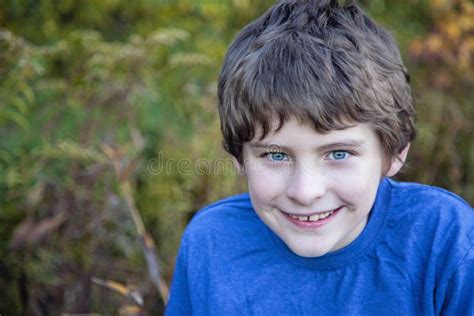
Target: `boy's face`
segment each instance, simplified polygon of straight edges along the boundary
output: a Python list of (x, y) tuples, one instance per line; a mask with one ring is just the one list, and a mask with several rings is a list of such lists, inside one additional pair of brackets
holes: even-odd
[[(377, 136), (369, 125), (361, 124), (342, 130), (321, 134), (310, 127), (292, 120), (285, 123), (279, 131), (268, 135), (261, 141), (257, 138), (243, 145), (244, 168), (248, 183), (251, 200), (258, 215), (288, 246), (296, 254), (306, 257), (317, 257), (344, 247), (353, 241), (364, 230), (383, 172), (383, 152)], [(402, 166), (400, 162), (395, 172)]]

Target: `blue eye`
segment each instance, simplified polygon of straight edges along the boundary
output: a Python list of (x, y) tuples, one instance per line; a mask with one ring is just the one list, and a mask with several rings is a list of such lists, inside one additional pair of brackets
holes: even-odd
[(266, 157), (267, 156), (269, 160), (274, 161), (285, 161), (289, 160), (287, 155), (285, 153), (277, 152), (270, 152), (272, 153), (267, 153)]
[(330, 153), (328, 157), (329, 157), (330, 160), (344, 160), (348, 158), (350, 154), (346, 151), (338, 150), (340, 151), (334, 151)]

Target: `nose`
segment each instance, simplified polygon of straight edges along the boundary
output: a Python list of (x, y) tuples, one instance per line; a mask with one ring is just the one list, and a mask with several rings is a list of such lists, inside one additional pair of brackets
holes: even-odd
[(291, 175), (287, 184), (286, 193), (289, 199), (300, 205), (305, 206), (311, 205), (314, 201), (319, 199), (324, 196), (327, 190), (327, 179), (323, 171), (313, 166), (311, 169), (307, 168), (298, 168)]

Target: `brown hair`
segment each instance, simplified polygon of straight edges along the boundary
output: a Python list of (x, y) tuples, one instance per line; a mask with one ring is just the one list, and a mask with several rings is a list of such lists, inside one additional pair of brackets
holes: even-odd
[(260, 126), (263, 132), (262, 140), (270, 130), (274, 119), (278, 119), (280, 129), (286, 120), (294, 118), (303, 123), (312, 125), (316, 131), (324, 133), (332, 130), (345, 128), (354, 122), (371, 124), (378, 136), (386, 153), (393, 157), (415, 138), (414, 118), (415, 114), (407, 72), (402, 62), (398, 48), (391, 35), (367, 16), (354, 2), (341, 6), (338, 1), (322, 0), (284, 0), (272, 7), (261, 17), (244, 28), (231, 45), (226, 55), (218, 82), (219, 111), (224, 139), (224, 148), (241, 162), (242, 145), (255, 137), (256, 127)]

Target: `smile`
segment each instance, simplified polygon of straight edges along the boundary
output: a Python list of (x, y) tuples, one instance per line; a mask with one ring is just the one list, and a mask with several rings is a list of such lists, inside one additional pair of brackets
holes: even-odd
[(335, 210), (331, 210), (331, 211), (321, 213), (309, 216), (306, 215), (300, 216), (290, 214), (286, 214), (290, 217), (297, 220), (302, 221), (308, 221), (312, 222), (317, 221), (321, 219), (323, 219), (331, 215), (335, 212)]
[(339, 207), (339, 208), (332, 210), (311, 215), (297, 215), (286, 213), (282, 211), (280, 212), (294, 224), (298, 226), (307, 228), (319, 226), (324, 224), (330, 221), (339, 211), (343, 207)]

